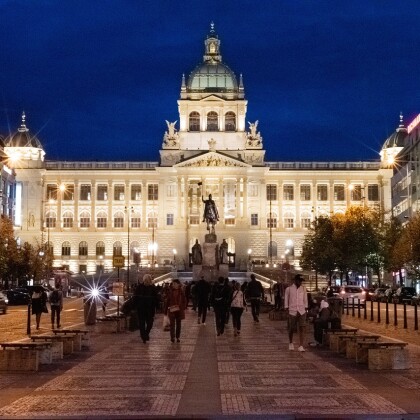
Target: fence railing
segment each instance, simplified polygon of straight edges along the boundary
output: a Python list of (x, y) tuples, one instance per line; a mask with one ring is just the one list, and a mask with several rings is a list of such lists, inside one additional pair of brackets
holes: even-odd
[(352, 298), (346, 298), (343, 303), (343, 314), (350, 315), (350, 311), (352, 317), (362, 318), (365, 320), (369, 320), (372, 322), (382, 323), (384, 318), (385, 325), (390, 325), (392, 321), (394, 326), (398, 326), (402, 324), (404, 329), (408, 329), (408, 325), (411, 325), (416, 332), (418, 329), (418, 304), (409, 305), (413, 310), (413, 317), (408, 316), (407, 308), (407, 304), (405, 303), (400, 304), (396, 302), (392, 303), (376, 301), (365, 301), (363, 304), (360, 299)]

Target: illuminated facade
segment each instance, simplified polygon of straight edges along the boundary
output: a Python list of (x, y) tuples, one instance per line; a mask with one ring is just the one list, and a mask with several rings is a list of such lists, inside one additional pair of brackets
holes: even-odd
[(160, 151), (160, 162), (65, 162), (44, 160), (44, 151), (39, 140), (29, 134), (25, 119), (17, 133), (7, 138), (5, 150), (15, 167), (21, 192), (16, 202), (21, 215), (16, 223), (19, 227), (17, 233), (23, 241), (49, 243), (53, 250), (55, 265), (66, 266), (74, 272), (92, 272), (112, 269), (113, 254), (129, 257), (130, 267), (139, 264), (170, 264), (175, 258), (179, 267), (188, 266), (190, 249), (197, 239), (202, 244), (206, 232), (202, 217), (203, 206), (202, 198), (211, 194), (218, 207), (220, 220), (216, 227), (219, 244), (226, 238), (231, 255), (231, 265), (244, 270), (249, 259), (276, 264), (286, 257), (297, 266), (304, 236), (315, 217), (345, 211), (348, 206), (355, 204), (378, 206), (385, 211), (390, 210), (391, 200), (390, 179), (393, 171), (379, 162), (266, 162), (262, 135), (258, 130), (258, 121), (251, 123), (246, 120), (247, 104), (242, 76), (237, 77), (223, 61), (220, 52), (220, 41), (212, 28), (206, 39), (203, 60), (188, 77), (182, 76), (180, 97), (178, 101), (179, 125), (168, 121)]

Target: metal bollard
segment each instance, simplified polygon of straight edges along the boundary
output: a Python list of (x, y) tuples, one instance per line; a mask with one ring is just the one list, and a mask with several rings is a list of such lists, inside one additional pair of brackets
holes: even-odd
[(364, 320), (367, 320), (367, 303), (365, 300), (364, 311)]
[(398, 303), (394, 302), (394, 326), (397, 326), (398, 325), (397, 312), (397, 304)]
[(360, 307), (360, 298), (358, 298), (358, 318), (362, 317), (361, 316)]
[(404, 301), (403, 306), (403, 313), (404, 319), (403, 317), (404, 323), (403, 328), (405, 329), (409, 328), (407, 326), (407, 315), (406, 304)]
[(374, 305), (373, 301), (371, 301), (371, 305), (369, 306), (371, 306), (370, 311), (371, 309), (370, 317), (370, 321), (374, 321), (373, 309)]
[(386, 324), (389, 325), (389, 305), (387, 300), (386, 303)]
[(377, 316), (377, 322), (380, 323), (381, 321), (380, 303), (380, 301), (376, 302), (378, 303), (377, 308), (378, 313)]
[(346, 310), (346, 314), (348, 317), (349, 313), (349, 298), (346, 298), (347, 307)]
[(416, 303), (414, 306), (414, 330), (418, 330), (418, 314), (417, 309), (418, 307)]
[(355, 305), (354, 307), (355, 302), (355, 298), (353, 296), (352, 301), (352, 317), (355, 317)]

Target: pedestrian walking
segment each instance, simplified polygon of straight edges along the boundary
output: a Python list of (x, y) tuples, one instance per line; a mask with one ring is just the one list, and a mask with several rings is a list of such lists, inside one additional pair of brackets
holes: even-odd
[(212, 305), (214, 309), (215, 315), (217, 336), (221, 336), (224, 332), (226, 316), (227, 307), (229, 306), (230, 288), (225, 285), (225, 280), (223, 277), (219, 277), (218, 281), (213, 286), (211, 295), (211, 299)]
[(145, 343), (150, 340), (150, 333), (153, 326), (155, 313), (157, 305), (157, 291), (152, 281), (152, 276), (149, 274), (144, 274), (142, 283), (139, 283), (136, 288), (134, 294), (134, 302), (137, 312), (141, 340)]
[(170, 338), (172, 343), (176, 342), (174, 341), (180, 342), (181, 326), (182, 321), (185, 317), (186, 300), (185, 293), (178, 279), (174, 279), (169, 287), (168, 292), (166, 297), (165, 308), (165, 312), (168, 316), (170, 321)]
[(278, 311), (279, 310), (281, 309), (282, 305), (283, 289), (281, 281), (278, 279), (276, 283), (275, 283), (273, 287), (274, 301), (274, 309)]
[(246, 303), (245, 299), (244, 294), (241, 290), (240, 283), (236, 282), (234, 285), (234, 288), (231, 301), (230, 309), (232, 316), (232, 320), (234, 331), (234, 336), (240, 335), (241, 325), (241, 317), (243, 312), (246, 307)]
[(42, 313), (48, 313), (47, 304), (48, 297), (46, 292), (42, 286), (36, 285), (33, 289), (31, 297), (32, 309), (32, 314), (36, 316), (36, 329), (38, 330), (40, 327), (40, 322)]
[(306, 314), (308, 307), (308, 301), (306, 288), (302, 284), (303, 278), (297, 273), (294, 278), (294, 283), (290, 286), (286, 288), (284, 306), (287, 311), (288, 309), (288, 321), (289, 343), (289, 350), (294, 350), (293, 337), (294, 332), (298, 330), (299, 334), (299, 344), (298, 351), (302, 352), (306, 351), (303, 346), (306, 323)]
[(205, 280), (203, 276), (197, 283), (194, 288), (196, 296), (197, 302), (198, 313), (197, 322), (199, 324), (205, 325), (209, 300), (209, 296), (211, 291), (211, 287), (209, 283)]
[(52, 329), (54, 329), (54, 324), (56, 321), (57, 329), (61, 327), (60, 319), (61, 315), (61, 312), (63, 308), (63, 294), (61, 290), (57, 288), (54, 288), (50, 293), (48, 300), (49, 300), (51, 312), (51, 321)]
[(250, 279), (251, 279), (246, 288), (246, 293), (247, 299), (249, 299), (251, 303), (252, 317), (253, 315), (254, 322), (259, 322), (260, 304), (264, 296), (264, 291), (261, 282), (257, 281), (255, 275), (251, 273)]

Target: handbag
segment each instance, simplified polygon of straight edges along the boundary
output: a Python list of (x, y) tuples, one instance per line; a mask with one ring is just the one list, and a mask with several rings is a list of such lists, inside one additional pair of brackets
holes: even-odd
[(171, 313), (179, 311), (180, 309), (179, 305), (173, 305), (168, 307), (169, 312), (171, 312)]

